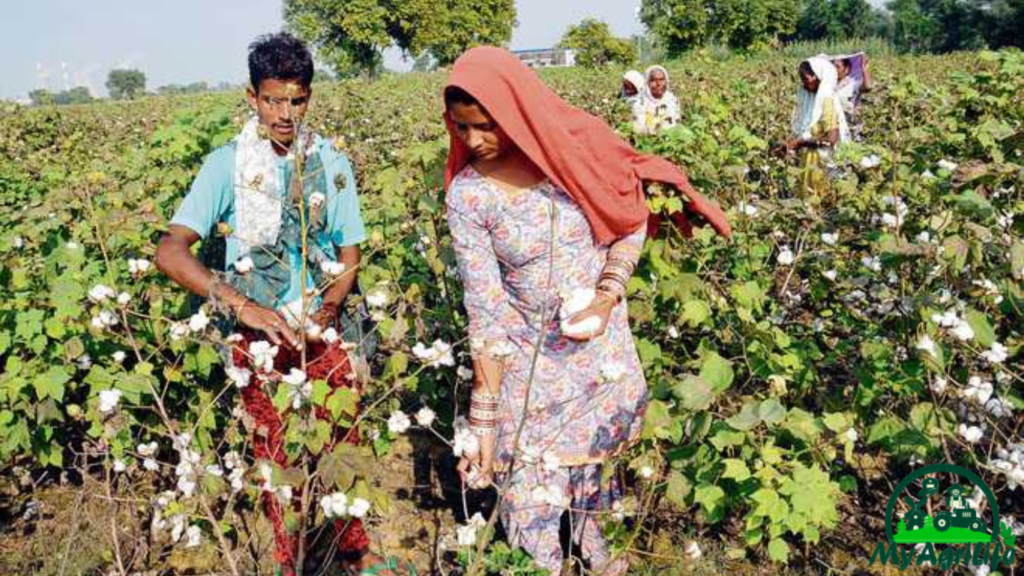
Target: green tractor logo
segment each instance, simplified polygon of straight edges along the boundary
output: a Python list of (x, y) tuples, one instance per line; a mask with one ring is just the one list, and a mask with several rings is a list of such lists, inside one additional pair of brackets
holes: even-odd
[[(1016, 559), (1016, 539), (1009, 525), (1000, 521), (998, 504), (992, 491), (979, 476), (964, 468), (951, 464), (939, 463), (916, 469), (900, 482), (888, 500), (885, 518), (886, 540), (877, 544), (869, 559), (869, 565), (893, 565), (902, 572), (913, 563), (921, 567), (925, 562), (944, 571), (954, 568), (987, 565), (990, 570), (1012, 566)], [(985, 518), (975, 510), (985, 501), (996, 530), (991, 530)], [(902, 500), (904, 512), (898, 515), (897, 506)]]
[[(905, 493), (901, 499), (910, 507), (898, 524), (898, 529), (890, 541), (903, 544), (929, 543), (940, 544), (991, 542), (994, 538), (988, 526), (968, 501), (968, 495), (976, 491), (981, 491), (982, 495), (989, 499), (994, 508), (994, 498), (990, 498), (991, 491), (980, 479), (963, 469), (949, 471), (959, 474), (961, 480), (970, 480), (973, 485), (970, 489), (958, 483), (950, 483), (943, 491), (938, 477), (928, 477), (923, 479), (915, 498)], [(941, 495), (936, 499), (932, 499), (936, 495)]]

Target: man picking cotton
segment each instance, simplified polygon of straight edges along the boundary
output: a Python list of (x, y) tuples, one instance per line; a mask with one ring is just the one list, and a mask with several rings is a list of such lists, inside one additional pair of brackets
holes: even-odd
[[(240, 389), (243, 404), (256, 423), (251, 445), (256, 459), (283, 467), (294, 465), (285, 449), (285, 423), (296, 413), (308, 419), (328, 416), (310, 405), (313, 380), (325, 380), (332, 389), (357, 386), (335, 326), (340, 305), (353, 287), (360, 258), (359, 243), (366, 239), (350, 161), (328, 141), (307, 129), (302, 122), (311, 98), (314, 67), (310, 52), (302, 42), (285, 32), (259, 37), (250, 47), (248, 100), (254, 114), (237, 137), (208, 156), (160, 243), (156, 260), (158, 267), (177, 283), (196, 294), (211, 299), (215, 307), (227, 311), (235, 323), (228, 376)], [(343, 509), (330, 505), (324, 512), (335, 521), (337, 549), (350, 568), (361, 568), (380, 559), (367, 553), (368, 541), (359, 519), (369, 506), (357, 497)], [(286, 491), (271, 490), (268, 482), (262, 495), (265, 511), (274, 526), (276, 560), (283, 575), (294, 574), (299, 552), (299, 534), (286, 526), (285, 514), (297, 504)], [(213, 241), (215, 236), (224, 236), (223, 270), (213, 270), (189, 251), (198, 240)], [(358, 440), (355, 431), (333, 429), (331, 443)], [(290, 400), (282, 412), (271, 400), (283, 385)]]

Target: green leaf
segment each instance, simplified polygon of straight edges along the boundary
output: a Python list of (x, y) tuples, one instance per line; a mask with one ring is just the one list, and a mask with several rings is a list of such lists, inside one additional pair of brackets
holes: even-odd
[(974, 309), (968, 309), (965, 315), (966, 321), (973, 331), (977, 341), (982, 347), (989, 348), (996, 340), (996, 335), (994, 330), (986, 315)]
[(326, 380), (319, 379), (312, 382), (312, 389), (310, 397), (311, 403), (315, 406), (320, 407), (324, 406), (324, 402), (331, 390), (331, 389)]
[(703, 323), (710, 318), (712, 311), (709, 305), (702, 300), (689, 300), (683, 306), (683, 312), (679, 319), (691, 327), (695, 327)]
[(687, 477), (679, 471), (673, 470), (669, 472), (666, 485), (666, 498), (680, 510), (684, 510), (688, 507), (686, 500), (692, 490), (692, 485)]
[(744, 444), (746, 439), (745, 433), (722, 429), (717, 431), (710, 441), (713, 446), (719, 451), (722, 451), (729, 447), (740, 446)]
[(826, 427), (833, 432), (838, 434), (846, 431), (849, 427), (846, 417), (843, 413), (830, 413), (825, 416), (823, 420)]
[(747, 431), (755, 427), (761, 420), (759, 414), (758, 405), (753, 402), (748, 402), (742, 406), (741, 411), (726, 420), (726, 423), (733, 428), (740, 431)]
[(306, 446), (312, 454), (316, 455), (320, 453), (325, 445), (330, 441), (332, 428), (326, 421), (317, 419), (314, 423), (312, 433), (308, 434), (306, 441)]
[(751, 513), (757, 516), (768, 517), (775, 515), (780, 505), (785, 506), (785, 504), (779, 496), (778, 492), (770, 488), (762, 488), (751, 494), (751, 498), (757, 505)]
[(49, 368), (46, 372), (37, 376), (33, 381), (33, 385), (36, 391), (37, 396), (40, 400), (49, 397), (59, 402), (63, 400), (64, 394), (65, 384), (71, 380), (71, 375), (62, 367), (58, 367), (54, 366)]
[(744, 461), (737, 459), (723, 459), (722, 462), (725, 466), (723, 477), (733, 479), (739, 482), (746, 480), (751, 476), (749, 469)]
[(930, 438), (932, 446), (936, 444), (944, 432), (949, 433), (953, 431), (956, 421), (955, 416), (948, 408), (939, 408), (929, 402), (920, 402), (911, 409), (909, 420), (911, 426)]
[(712, 387), (712, 391), (716, 394), (720, 394), (730, 387), (734, 378), (734, 373), (731, 363), (714, 352), (706, 354), (701, 365), (700, 377)]
[(290, 407), (291, 403), (291, 399), (289, 396), (289, 386), (282, 383), (278, 383), (275, 393), (272, 399), (272, 403), (279, 413), (284, 411)]
[(135, 404), (141, 403), (141, 396), (152, 393), (155, 382), (155, 377), (140, 373), (136, 373), (114, 379), (114, 386), (123, 392), (125, 399), (128, 403)]
[(636, 341), (636, 346), (643, 365), (643, 366), (648, 367), (652, 365), (662, 357), (662, 350), (658, 344), (644, 338), (641, 338)]
[(784, 563), (788, 563), (789, 551), (789, 546), (785, 541), (779, 538), (775, 538), (770, 541), (768, 548), (769, 556), (774, 562)]
[(45, 316), (45, 312), (37, 309), (16, 313), (16, 323), (15, 334), (17, 338), (27, 341), (42, 333), (43, 327), (43, 320)]
[(672, 386), (672, 393), (680, 402), (681, 407), (690, 411), (698, 411), (707, 409), (710, 405), (714, 396), (711, 385), (705, 379), (692, 375), (687, 375), (683, 381), (679, 382)]
[(799, 408), (792, 408), (789, 413), (783, 426), (785, 430), (789, 431), (794, 437), (807, 443), (813, 443), (819, 437), (821, 430), (815, 418), (807, 412)]
[(952, 195), (952, 199), (960, 211), (969, 216), (973, 216), (983, 220), (987, 219), (993, 215), (994, 209), (991, 203), (973, 190), (969, 189), (959, 194)]
[(725, 492), (717, 486), (706, 484), (702, 484), (697, 487), (694, 494), (694, 502), (701, 504), (705, 512), (709, 516), (715, 516), (725, 497)]
[(869, 428), (867, 440), (867, 444), (887, 443), (891, 443), (893, 438), (900, 432), (904, 430), (906, 426), (903, 421), (896, 417), (892, 416), (888, 416), (876, 422)]
[(672, 418), (670, 414), (668, 405), (664, 402), (657, 400), (651, 400), (648, 404), (645, 415), (644, 424), (643, 438), (648, 439), (666, 439), (669, 433), (668, 429), (672, 422)]
[(359, 399), (359, 394), (353, 390), (348, 388), (338, 388), (327, 398), (326, 407), (336, 422), (342, 422), (352, 424), (351, 419), (357, 414)]
[(750, 310), (761, 311), (764, 299), (764, 293), (760, 286), (754, 281), (748, 281), (742, 284), (733, 285), (729, 292), (740, 306)]
[(770, 466), (773, 466), (782, 462), (783, 456), (783, 450), (771, 443), (774, 441), (770, 440), (765, 445), (761, 447), (760, 454), (763, 461)]
[(394, 352), (388, 359), (385, 365), (384, 374), (385, 379), (390, 379), (399, 377), (407, 371), (408, 367), (408, 356), (402, 352)]
[(66, 323), (54, 317), (51, 318), (47, 319), (44, 325), (45, 327), (46, 335), (56, 340), (62, 339), (66, 333)]
[(186, 355), (185, 366), (186, 370), (195, 373), (204, 378), (208, 378), (210, 374), (212, 367), (221, 361), (220, 357), (216, 350), (211, 346), (207, 344), (202, 344), (195, 353)]
[(761, 419), (769, 425), (779, 423), (786, 417), (786, 412), (784, 408), (777, 398), (769, 398), (761, 403), (758, 410), (758, 414)]

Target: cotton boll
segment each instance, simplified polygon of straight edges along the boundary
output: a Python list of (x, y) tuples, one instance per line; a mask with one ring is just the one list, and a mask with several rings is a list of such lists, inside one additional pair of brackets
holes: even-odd
[(402, 434), (406, 432), (411, 425), (411, 421), (407, 415), (400, 410), (396, 410), (391, 415), (387, 423), (389, 431), (394, 434)]
[(580, 321), (573, 323), (563, 320), (560, 325), (561, 331), (566, 336), (577, 338), (584, 338), (593, 334), (601, 327), (601, 319), (597, 316), (590, 316)]
[(562, 319), (568, 318), (585, 309), (590, 305), (596, 296), (596, 291), (592, 288), (576, 288), (569, 292), (568, 296), (563, 296), (562, 305), (560, 311)]
[(353, 499), (352, 503), (348, 508), (348, 514), (355, 518), (364, 518), (371, 508), (371, 504), (368, 500), (357, 497)]
[(245, 275), (252, 271), (254, 267), (254, 262), (250, 257), (246, 256), (236, 261), (233, 266), (237, 273)]
[(104, 390), (99, 393), (99, 404), (98, 408), (100, 412), (104, 414), (109, 413), (116, 409), (122, 396), (122, 391), (115, 389)]
[(423, 427), (430, 427), (436, 418), (436, 415), (434, 411), (427, 407), (422, 407), (416, 414), (416, 418), (417, 424)]

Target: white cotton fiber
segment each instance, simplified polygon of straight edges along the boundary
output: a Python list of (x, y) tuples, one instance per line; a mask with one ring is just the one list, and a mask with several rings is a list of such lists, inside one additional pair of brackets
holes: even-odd
[(599, 329), (601, 322), (600, 318), (596, 316), (591, 316), (575, 323), (570, 323), (569, 318), (588, 307), (596, 296), (594, 288), (576, 288), (570, 292), (568, 296), (564, 296), (560, 310), (560, 328), (563, 335), (574, 337), (584, 337), (595, 332)]

